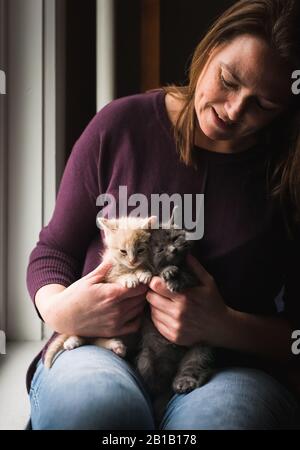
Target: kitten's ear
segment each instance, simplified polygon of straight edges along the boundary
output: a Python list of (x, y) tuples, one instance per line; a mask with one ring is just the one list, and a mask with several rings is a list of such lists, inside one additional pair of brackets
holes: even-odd
[(181, 228), (177, 225), (178, 221), (176, 219), (178, 218), (179, 208), (178, 204), (177, 206), (176, 204), (173, 209), (172, 214), (169, 221), (168, 222), (168, 227), (171, 228)]
[(141, 228), (144, 229), (150, 229), (155, 228), (155, 227), (157, 224), (157, 216), (150, 216), (152, 217), (145, 218), (144, 222), (142, 224)]
[(99, 228), (103, 229), (105, 233), (115, 231), (117, 228), (116, 219), (108, 219), (100, 217), (97, 218), (97, 223), (99, 227)]

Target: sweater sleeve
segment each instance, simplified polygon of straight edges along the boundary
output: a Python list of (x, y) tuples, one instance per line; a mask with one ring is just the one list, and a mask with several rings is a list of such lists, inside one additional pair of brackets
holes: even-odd
[(51, 219), (47, 226), (43, 227), (39, 235), (39, 240), (30, 255), (27, 270), (27, 286), (30, 296), (34, 302), (36, 293), (42, 286), (49, 284), (60, 284), (67, 287), (80, 277), (88, 245), (97, 231), (96, 222), (97, 209), (96, 200), (99, 193), (99, 187), (98, 166), (100, 146), (99, 117), (99, 112), (87, 127), (74, 146), (65, 168), (57, 196), (55, 208)]

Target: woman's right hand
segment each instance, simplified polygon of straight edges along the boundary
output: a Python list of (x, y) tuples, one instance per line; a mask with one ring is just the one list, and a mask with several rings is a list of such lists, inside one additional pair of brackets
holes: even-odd
[(135, 288), (126, 288), (116, 283), (103, 283), (105, 275), (112, 265), (109, 263), (102, 263), (96, 269), (64, 289), (60, 292), (53, 294), (47, 299), (43, 309), (43, 317), (45, 321), (51, 328), (60, 333), (90, 337), (98, 336), (105, 337), (110, 337), (126, 335), (138, 331), (141, 324), (142, 317), (142, 313), (146, 303), (146, 292), (149, 287), (141, 284)]

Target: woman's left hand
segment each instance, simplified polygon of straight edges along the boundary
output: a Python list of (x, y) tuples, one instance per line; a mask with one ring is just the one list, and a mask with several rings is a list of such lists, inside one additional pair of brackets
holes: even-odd
[(169, 291), (164, 281), (160, 277), (155, 277), (151, 280), (146, 298), (151, 305), (151, 316), (154, 324), (160, 333), (171, 342), (178, 345), (189, 346), (197, 343), (201, 343), (209, 345), (218, 345), (218, 341), (222, 341), (220, 334), (229, 310), (220, 294), (215, 282), (213, 278), (195, 258), (189, 255), (187, 261), (191, 269), (197, 277), (199, 281), (199, 286), (187, 289), (181, 293), (176, 293)]

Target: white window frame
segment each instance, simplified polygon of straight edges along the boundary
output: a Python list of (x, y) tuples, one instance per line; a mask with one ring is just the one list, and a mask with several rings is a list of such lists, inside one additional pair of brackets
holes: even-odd
[(64, 143), (63, 105), (60, 92), (64, 91), (62, 74), (64, 57), (63, 53), (64, 43), (58, 40), (63, 29), (64, 0), (9, 0), (7, 4), (8, 24), (8, 63), (7, 76), (8, 82), (7, 101), (8, 105), (7, 126), (8, 144), (6, 148), (8, 169), (7, 214), (7, 293), (6, 297), (7, 339), (16, 341), (41, 340), (46, 333), (33, 307), (26, 288), (26, 270), (30, 253), (36, 244), (41, 227), (47, 224), (52, 214), (55, 203), (57, 188), (63, 168)]
[[(7, 247), (0, 245), (0, 326), (6, 330), (8, 340), (20, 341), (41, 340), (52, 332), (42, 325), (30, 301), (26, 286), (26, 270), (30, 253), (36, 244), (41, 228), (49, 222), (54, 208), (57, 190), (64, 167), (64, 94), (64, 28), (65, 0), (0, 0), (0, 7), (5, 9), (7, 28), (0, 24), (2, 46), (7, 47), (7, 92), (6, 96), (7, 110), (1, 105), (0, 114), (0, 126), (5, 130), (0, 139), (0, 238), (2, 243), (7, 243)], [(97, 0), (97, 106), (98, 110), (114, 98), (114, 4), (113, 0)]]
[[(43, 163), (43, 225), (47, 225), (50, 220), (55, 206), (56, 195), (64, 168), (65, 142), (65, 105), (64, 101), (65, 83), (65, 13), (66, 6), (65, 0), (44, 0), (44, 61), (45, 65), (44, 76), (44, 127), (43, 154), (44, 158)], [(52, 330), (43, 324), (42, 331), (42, 338), (48, 338), (52, 334)]]

